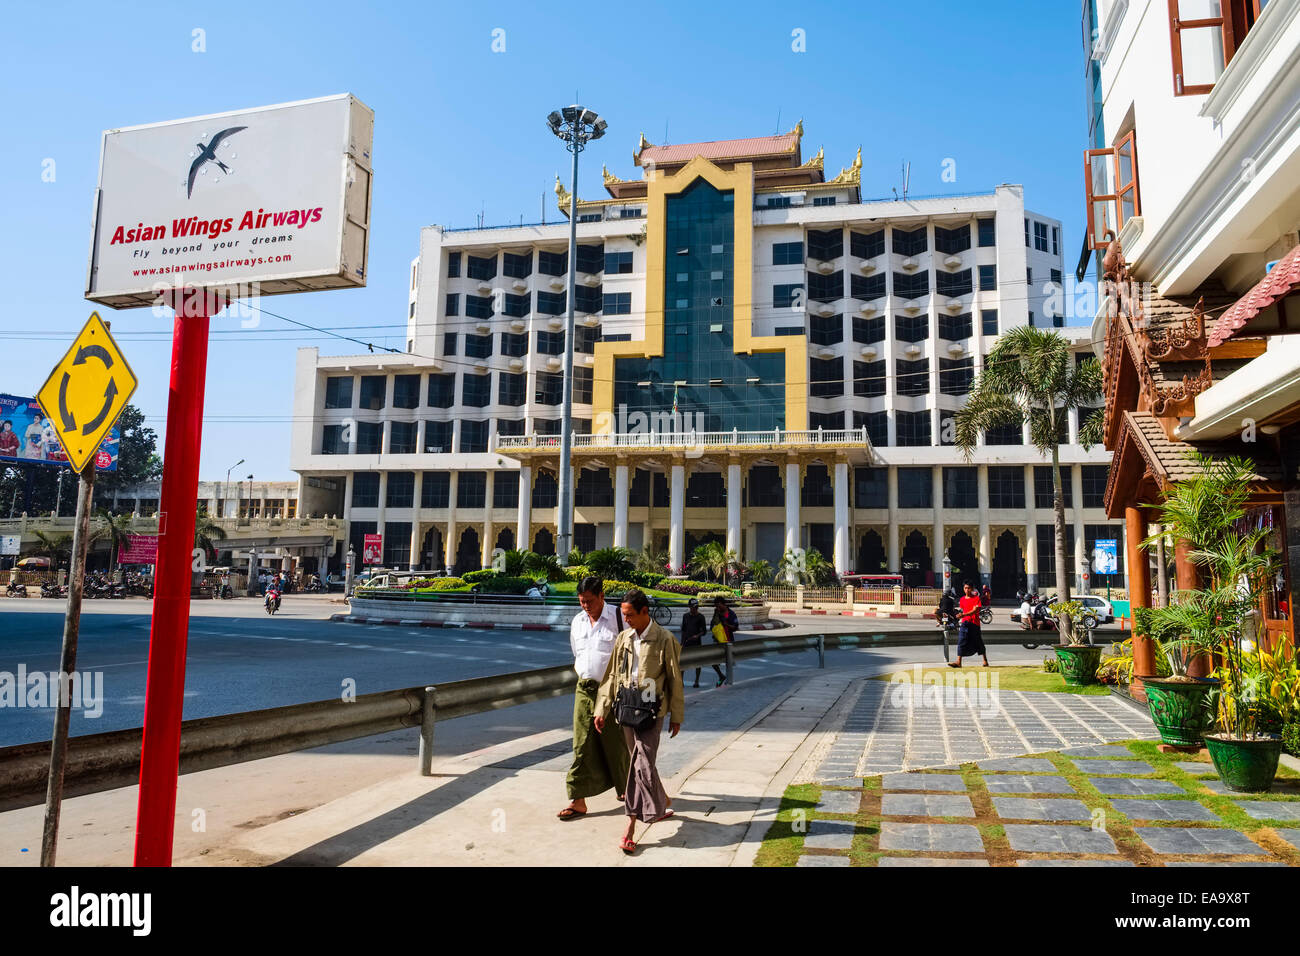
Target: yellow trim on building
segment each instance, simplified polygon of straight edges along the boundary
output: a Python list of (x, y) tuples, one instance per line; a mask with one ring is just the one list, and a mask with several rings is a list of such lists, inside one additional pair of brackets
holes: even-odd
[(666, 197), (682, 193), (699, 178), (721, 191), (734, 192), (733, 334), (735, 354), (782, 351), (785, 356), (785, 430), (807, 429), (807, 348), (804, 336), (754, 336), (753, 331), (754, 180), (752, 163), (739, 163), (728, 172), (698, 155), (669, 177), (659, 169), (648, 170), (647, 248), (644, 339), (640, 341), (595, 343), (593, 382), (593, 434), (609, 433), (615, 431), (614, 388), (615, 356), (659, 357), (664, 354), (664, 304), (666, 265)]

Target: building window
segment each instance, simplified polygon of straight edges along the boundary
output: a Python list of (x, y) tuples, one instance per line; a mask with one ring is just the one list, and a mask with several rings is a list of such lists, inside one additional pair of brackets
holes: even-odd
[(998, 309), (982, 309), (981, 314), (982, 326), (983, 334), (987, 336), (995, 336), (999, 334)]
[(788, 196), (771, 196), (767, 198), (766, 205), (769, 208), (789, 208), (792, 204), (792, 197)]
[(1031, 243), (1030, 236), (1030, 221), (1026, 216), (1024, 219), (1024, 242), (1027, 249)]
[(977, 467), (943, 467), (943, 508), (975, 509), (979, 508)]
[(853, 256), (864, 259), (870, 259), (883, 254), (885, 247), (884, 229), (869, 233), (850, 232), (850, 252)]
[[(1040, 524), (1036, 526), (1038, 547), (1038, 575), (1040, 591), (1048, 587), (1056, 587), (1056, 553), (1054, 524)], [(1066, 544), (1065, 551), (1068, 561), (1073, 562), (1075, 536), (1073, 523), (1066, 523)]]
[(578, 245), (576, 251), (576, 264), (578, 272), (590, 274), (599, 274), (603, 268), (604, 260), (604, 247), (602, 243), (598, 245)]
[(853, 274), (850, 277), (851, 296), (856, 299), (868, 301), (886, 296), (886, 277), (884, 273), (878, 273), (870, 276), (864, 276)]
[(491, 373), (485, 374), (466, 374), (462, 378), (461, 404), (468, 407), (485, 407), (490, 403), (491, 393)]
[(479, 471), (461, 471), (458, 477), (456, 507), (461, 508), (469, 508), (480, 509), (485, 507), (486, 497), (486, 473)]
[(1059, 255), (1059, 248), (1060, 228), (1057, 226), (1051, 226), (1051, 233), (1052, 255)]
[(489, 334), (478, 335), (466, 334), (465, 339), (465, 356), (471, 358), (486, 358), (492, 355), (493, 336)]
[(898, 481), (898, 504), (899, 508), (918, 509), (930, 509), (933, 503), (932, 472), (930, 467), (901, 467), (897, 469)]
[(904, 299), (919, 299), (929, 294), (929, 272), (920, 272), (912, 275), (894, 272), (893, 276), (894, 290), (895, 295)]
[(496, 277), (497, 271), (497, 260), (495, 255), (488, 257), (478, 257), (469, 255), (467, 265), (467, 277), (476, 280), (490, 280)]
[(979, 289), (982, 291), (996, 291), (997, 285), (997, 278), (996, 265), (981, 265), (978, 267), (979, 275)]
[(942, 446), (948, 446), (955, 445), (955, 433), (954, 412), (947, 410), (939, 410), (939, 444)]
[(809, 359), (809, 374), (810, 394), (815, 397), (829, 397), (843, 395), (844, 387), (843, 357), (837, 357), (829, 359)]
[(399, 422), (395, 421), (390, 423), (390, 439), (389, 454), (414, 454), (417, 450), (417, 440), (418, 422)]
[(799, 241), (794, 242), (774, 243), (772, 249), (772, 265), (780, 265), (803, 264), (803, 243)]
[(497, 419), (496, 426), (496, 432), (498, 437), (507, 436), (522, 436), (525, 431), (525, 422), (521, 419)]
[(575, 367), (573, 371), (573, 392), (572, 399), (575, 404), (591, 404), (592, 398), (593, 368)]
[(449, 408), (454, 404), (455, 386), (455, 373), (431, 373), (429, 377), (428, 390), (428, 407)]
[(928, 249), (927, 232), (926, 227), (922, 226), (914, 230), (909, 231), (896, 228), (892, 229), (892, 244), (893, 252), (897, 254), (910, 257), (920, 255)]
[(887, 366), (886, 360), (882, 359), (874, 362), (864, 362), (854, 361), (853, 366), (854, 377), (853, 390), (854, 395), (860, 397), (877, 397), (885, 395), (886, 390)]
[(809, 429), (814, 430), (843, 430), (845, 421), (846, 412), (835, 412), (825, 413), (809, 412)]
[(600, 327), (584, 326), (575, 327), (575, 354), (594, 354), (594, 348), (596, 343), (601, 340), (602, 334)]
[[(773, 308), (797, 308), (802, 306), (802, 292), (803, 286), (800, 282), (795, 284), (778, 284), (773, 286)], [(798, 299), (799, 304), (795, 305)]]
[(843, 341), (843, 321), (841, 315), (823, 316), (815, 315), (810, 317), (809, 324), (809, 339), (813, 344), (827, 346), (837, 344)]
[(936, 272), (936, 292), (940, 295), (955, 298), (971, 294), (973, 288), (971, 270), (967, 269), (956, 273)]
[(394, 377), (394, 387), (393, 404), (394, 408), (412, 409), (419, 406), (421, 375), (398, 375)]
[(567, 272), (567, 252), (551, 252), (542, 249), (538, 254), (538, 270), (540, 274), (555, 276), (564, 276)]
[(397, 508), (409, 508), (414, 506), (414, 481), (415, 477), (413, 472), (389, 472), (387, 481), (386, 502), (386, 507)]
[(944, 314), (938, 315), (938, 330), (939, 338), (950, 341), (962, 341), (972, 336), (972, 317), (970, 313), (963, 313), (955, 316)]
[(463, 454), (470, 453), (483, 453), (488, 451), (489, 420), (461, 420), (459, 452)]
[(604, 293), (602, 310), (605, 315), (622, 315), (631, 313), (631, 292), (623, 292), (619, 293)]
[(532, 253), (518, 254), (506, 252), (503, 256), (503, 273), (506, 277), (523, 279), (531, 275), (532, 269)]
[(454, 424), (448, 421), (425, 421), (425, 435), (423, 452), (427, 454), (451, 454)]
[(575, 288), (575, 311), (582, 313), (593, 313), (600, 312), (603, 307), (603, 297), (601, 287), (589, 287), (580, 285)]
[(801, 490), (800, 501), (801, 507), (832, 507), (834, 503), (833, 488), (829, 472), (825, 465), (815, 464), (809, 464), (806, 469), (805, 478)]
[(387, 376), (361, 376), (360, 408), (366, 410), (379, 410), (384, 408), (386, 403)]
[(461, 272), (461, 252), (450, 252), (448, 255), (448, 263), (447, 276), (450, 278), (456, 278), (460, 276)]
[(854, 469), (854, 508), (873, 508), (884, 509), (888, 507), (888, 468), (875, 468), (859, 467)]
[(843, 297), (843, 273), (838, 271), (829, 275), (811, 272), (807, 274), (808, 299), (819, 302), (833, 302)]
[(854, 316), (852, 320), (852, 333), (854, 342), (862, 344), (872, 344), (885, 341), (886, 336), (885, 317), (881, 316), (866, 318)]
[(537, 435), (550, 436), (559, 435), (561, 432), (561, 419), (539, 418), (534, 420), (534, 429)]
[(964, 225), (957, 228), (949, 229), (937, 226), (935, 228), (935, 247), (937, 252), (948, 254), (957, 254), (971, 248), (971, 237), (969, 225)]
[(914, 316), (895, 315), (895, 336), (899, 341), (912, 343), (926, 340), (929, 336), (929, 319), (927, 315), (922, 314)]
[(512, 318), (522, 318), (527, 316), (531, 309), (531, 297), (527, 294), (509, 294), (504, 295), (503, 314)]
[[(1034, 466), (1034, 487), (1035, 507), (1039, 509), (1054, 509), (1054, 492), (1052, 466), (1047, 466)], [(1072, 466), (1061, 466), (1061, 473), (1064, 508), (1072, 508)]]
[(820, 231), (813, 230), (808, 232), (807, 237), (809, 258), (823, 261), (832, 260), (843, 255), (843, 235), (840, 229)]
[(526, 400), (526, 373), (514, 373), (500, 372), (498, 378), (498, 405), (518, 407), (523, 405)]
[(915, 360), (896, 359), (896, 393), (900, 395), (919, 395), (928, 394), (930, 390), (929, 373), (929, 358), (923, 358)]
[(985, 434), (985, 445), (1023, 445), (1023, 430), (1021, 424), (1011, 424), (988, 429)]
[(445, 315), (448, 317), (454, 317), (459, 316), (460, 312), (459, 306), (460, 296), (458, 293), (447, 293), (445, 301)]
[(380, 477), (378, 472), (356, 472), (353, 477), (353, 484), (351, 506), (355, 507), (369, 508), (378, 507)]
[(448, 507), (449, 499), (450, 476), (448, 472), (424, 472), (421, 484), (421, 508), (440, 509)]
[(624, 274), (631, 274), (633, 270), (633, 253), (629, 251), (606, 253), (604, 259), (604, 270), (605, 275)]
[(492, 297), (467, 295), (465, 301), (465, 313), (468, 318), (489, 319), (494, 315)]
[(961, 396), (969, 394), (972, 384), (974, 375), (973, 366), (973, 357), (969, 356), (961, 359), (939, 359), (939, 387), (940, 393), (948, 395)]
[(818, 196), (813, 198), (813, 206), (835, 206), (837, 201), (837, 196)]
[(543, 355), (560, 355), (564, 354), (565, 332), (539, 331), (535, 333), (536, 339), (536, 351)]
[(1169, 9), (1174, 95), (1179, 96), (1209, 93), (1260, 14), (1266, 0), (1229, 0), (1225, 3), (1202, 0), (1169, 0)]
[[(1125, 552), (1123, 545), (1123, 525), (1090, 525), (1084, 524), (1084, 553), (1091, 566), (1094, 562), (1094, 553), (1098, 539), (1109, 539), (1115, 541), (1117, 562), (1116, 574), (1125, 574), (1124, 564)], [(1095, 570), (1091, 572), (1103, 581), (1108, 581), (1109, 575), (1099, 575)]]
[(519, 493), (519, 472), (513, 471), (499, 471), (495, 473), (493, 485), (493, 508), (514, 509), (518, 507)]
[(1035, 250), (1042, 252), (1048, 252), (1048, 227), (1046, 223), (1035, 221), (1033, 223), (1033, 238)]
[[(321, 454), (327, 455), (348, 454), (348, 445), (343, 439), (343, 425), (324, 425), (322, 435)], [(222, 505), (219, 500), (218, 505)]]
[(926, 410), (911, 412), (901, 410), (896, 412), (896, 433), (898, 446), (910, 447), (931, 446), (931, 425), (930, 412)]
[(522, 357), (526, 355), (527, 351), (528, 337), (526, 333), (501, 333), (500, 350), (502, 355), (508, 357)]
[(452, 332), (444, 333), (443, 344), (443, 356), (455, 356), (457, 352), (458, 333)]
[(1132, 130), (1111, 147), (1087, 150), (1085, 154), (1087, 214), (1089, 244), (1092, 249), (1104, 248), (1108, 243), (1106, 236), (1108, 230), (1118, 236), (1128, 218), (1141, 215), (1135, 137), (1136, 131)]
[(532, 493), (532, 508), (552, 508), (557, 507), (558, 497), (558, 484), (554, 475), (548, 472), (539, 471), (534, 479)]
[(579, 223), (594, 222), (598, 222), (602, 220), (602, 217), (600, 213), (587, 213), (585, 214), (580, 214), (577, 220)]
[(751, 507), (782, 507), (785, 502), (782, 478), (782, 469), (777, 466), (752, 466), (749, 471), (747, 484), (747, 504)]
[(1022, 466), (988, 466), (989, 499), (988, 508), (1023, 509), (1025, 504), (1024, 470)]
[(349, 376), (328, 378), (326, 383), (325, 408), (330, 409), (350, 409), (352, 404), (353, 386), (353, 378)]
[(1103, 507), (1109, 465), (1083, 465), (1081, 468), (1083, 507), (1088, 508), (1098, 508)]
[(535, 394), (534, 401), (539, 404), (548, 405), (560, 405), (563, 399), (563, 375), (537, 371), (535, 375)]
[(978, 241), (979, 247), (994, 247), (996, 243), (995, 219), (989, 218), (977, 219)]
[(563, 292), (555, 293), (543, 291), (538, 291), (536, 312), (545, 315), (563, 315), (566, 311), (567, 294)]
[(861, 429), (865, 427), (869, 441), (875, 446), (884, 447), (888, 446), (888, 415), (886, 411), (864, 412), (854, 410), (853, 415), (853, 429)]

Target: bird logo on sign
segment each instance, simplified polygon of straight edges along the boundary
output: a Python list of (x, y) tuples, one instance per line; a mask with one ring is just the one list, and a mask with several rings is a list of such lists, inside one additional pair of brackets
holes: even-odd
[(187, 198), (191, 198), (193, 188), (196, 178), (204, 166), (209, 162), (214, 163), (225, 173), (230, 175), (230, 168), (217, 157), (216, 151), (223, 141), (234, 134), (247, 128), (246, 126), (239, 126), (219, 131), (205, 146), (202, 142), (195, 144), (199, 152), (190, 167), (187, 185)]

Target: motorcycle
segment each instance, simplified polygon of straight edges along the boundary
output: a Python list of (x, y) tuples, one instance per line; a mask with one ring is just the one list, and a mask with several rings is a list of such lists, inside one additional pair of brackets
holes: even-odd
[[(1058, 617), (1052, 614), (1047, 601), (1040, 599), (1031, 602), (1031, 617), (1034, 621), (1048, 624), (1050, 630), (1055, 631), (1059, 628)], [(1099, 619), (1095, 612), (1085, 608), (1079, 620), (1090, 634), (1099, 624)], [(1022, 647), (1032, 650), (1042, 646), (1038, 643), (1023, 643)], [(1091, 635), (1088, 642), (1091, 643)]]
[(234, 593), (232, 586), (227, 583), (223, 583), (220, 587), (220, 598), (226, 600), (233, 599)]
[(269, 615), (273, 615), (280, 609), (280, 593), (273, 589), (269, 588), (265, 593), (264, 605), (265, 609)]
[(308, 593), (317, 593), (322, 592), (325, 590), (324, 586), (318, 577), (313, 577), (304, 587), (304, 591)]
[(66, 595), (59, 586), (51, 582), (45, 582), (40, 585), (40, 593), (42, 598), (52, 598), (57, 599)]
[(8, 585), (6, 591), (7, 596), (12, 597), (28, 597), (27, 589), (24, 584), (18, 583), (11, 581)]

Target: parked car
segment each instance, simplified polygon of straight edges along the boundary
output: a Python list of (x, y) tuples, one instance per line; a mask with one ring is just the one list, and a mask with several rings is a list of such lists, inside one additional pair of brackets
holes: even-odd
[(1086, 609), (1092, 611), (1097, 617), (1100, 623), (1105, 624), (1113, 623), (1115, 619), (1111, 603), (1102, 597), (1090, 596), (1078, 596), (1074, 598)]

